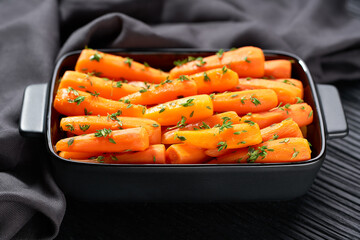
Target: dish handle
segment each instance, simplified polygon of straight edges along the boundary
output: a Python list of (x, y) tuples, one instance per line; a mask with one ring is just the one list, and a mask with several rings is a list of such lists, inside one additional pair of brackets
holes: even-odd
[(27, 137), (39, 137), (44, 135), (45, 117), (45, 109), (46, 105), (47, 93), (48, 84), (34, 84), (26, 87), (24, 94), (22, 107), (19, 126), (19, 131), (22, 136)]
[(326, 127), (326, 131), (328, 139), (341, 138), (345, 137), (348, 133), (348, 127), (346, 119), (340, 98), (339, 92), (336, 87), (331, 85), (325, 84), (317, 84), (317, 90), (319, 94), (323, 112)]

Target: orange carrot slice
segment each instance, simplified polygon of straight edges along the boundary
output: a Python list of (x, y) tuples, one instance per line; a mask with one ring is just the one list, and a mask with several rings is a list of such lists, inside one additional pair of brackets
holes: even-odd
[(311, 151), (307, 140), (303, 138), (286, 138), (282, 139), (278, 139), (273, 141), (268, 141), (258, 145), (244, 149), (240, 149), (234, 152), (225, 155), (211, 161), (208, 163), (215, 163), (219, 164), (226, 163), (268, 163), (291, 162), (295, 162), (309, 160), (311, 157)]
[(92, 72), (98, 75), (112, 79), (126, 79), (130, 81), (144, 81), (152, 83), (159, 83), (165, 80), (168, 76), (168, 74), (160, 70), (142, 64), (135, 61), (130, 58), (124, 58), (120, 56), (117, 56), (90, 49), (84, 49), (81, 53), (75, 66), (75, 70), (79, 72), (91, 73)]
[(277, 60), (273, 60), (265, 61), (264, 72), (264, 76), (270, 78), (290, 78), (291, 76), (291, 62), (288, 60), (283, 59), (279, 59)]
[(277, 95), (278, 99), (278, 102), (294, 104), (295, 103), (302, 99), (302, 91), (298, 87), (282, 82), (269, 80), (259, 79), (239, 79), (238, 86), (237, 84), (236, 89), (242, 90), (255, 89), (271, 89), (275, 91)]
[(234, 71), (241, 77), (262, 77), (264, 74), (264, 55), (262, 50), (256, 47), (246, 46), (248, 47), (243, 47), (236, 50), (221, 53), (207, 57), (198, 59), (178, 66), (174, 68), (170, 71), (170, 78), (174, 79), (182, 75), (191, 75), (196, 73), (201, 72), (207, 71), (211, 69), (226, 67)]
[(162, 138), (162, 142), (163, 144), (167, 144), (182, 143), (179, 139), (175, 137), (175, 135), (178, 131), (187, 130), (191, 130), (208, 129), (213, 127), (218, 124), (220, 125), (226, 120), (231, 121), (232, 124), (236, 124), (240, 123), (240, 119), (238, 115), (234, 112), (232, 111), (228, 111), (230, 112), (226, 112), (214, 115), (197, 122), (188, 124), (186, 126), (185, 122), (184, 118), (178, 122), (177, 127), (178, 128), (163, 133)]
[(228, 149), (241, 148), (252, 145), (260, 143), (262, 140), (259, 127), (256, 123), (243, 124), (239, 124), (231, 125), (231, 127), (226, 128), (226, 122), (220, 127), (202, 130), (184, 131), (179, 131), (174, 135), (183, 142), (189, 145), (196, 146), (202, 148), (211, 149), (216, 148), (220, 151), (223, 149)]
[(98, 156), (99, 153), (93, 152), (71, 152), (63, 151), (59, 153), (59, 156), (63, 158), (72, 160), (75, 159), (89, 159), (87, 158)]
[(134, 104), (151, 105), (158, 104), (185, 97), (192, 96), (197, 94), (197, 89), (196, 85), (194, 81), (188, 79), (187, 77), (183, 76), (181, 80), (180, 79), (174, 80), (167, 80), (159, 84), (155, 84), (142, 89), (135, 93), (129, 95), (121, 99), (123, 100), (127, 100)]
[(194, 74), (189, 76), (189, 78), (195, 81), (197, 86), (197, 90), (199, 94), (209, 93), (216, 92), (223, 92), (229, 90), (233, 88), (237, 85), (238, 81), (238, 77), (239, 78), (237, 73), (229, 69), (225, 68), (217, 68), (219, 69), (214, 69), (207, 71)]
[(147, 132), (144, 128), (132, 128), (130, 129), (118, 130), (112, 131), (108, 129), (104, 129), (97, 132), (97, 133), (78, 136), (62, 139), (57, 142), (55, 146), (56, 151), (81, 152), (101, 152), (111, 152), (134, 151), (143, 151), (149, 147), (149, 136)]
[(147, 118), (152, 119), (158, 122), (163, 126), (167, 126), (174, 125), (184, 117), (186, 118), (186, 123), (196, 122), (202, 119), (209, 117), (213, 114), (213, 105), (211, 100), (208, 95), (197, 95), (164, 103), (153, 107), (146, 110), (144, 117)]
[(251, 90), (234, 92), (218, 94), (214, 95), (213, 98), (214, 112), (236, 111), (239, 115), (242, 114), (266, 111), (273, 108), (277, 106), (278, 102), (278, 99), (276, 94), (273, 90), (269, 89), (260, 89), (256, 90)]
[(161, 144), (155, 144), (157, 145), (152, 145), (147, 149), (143, 151), (136, 152), (120, 153), (107, 153), (100, 155), (98, 154), (90, 159), (70, 159), (72, 160), (76, 160), (80, 162), (100, 163), (117, 164), (164, 164), (166, 159), (165, 156), (165, 146)]
[(120, 111), (122, 116), (142, 117), (145, 111), (145, 107), (143, 106), (120, 102), (107, 99), (88, 93), (71, 89), (72, 88), (67, 89), (63, 88), (58, 90), (57, 94), (54, 101), (54, 107), (58, 112), (67, 116), (92, 115), (99, 115), (106, 116), (109, 114), (114, 113)]
[(297, 123), (299, 127), (305, 126), (311, 124), (313, 120), (313, 112), (312, 107), (305, 103), (301, 103), (299, 104), (295, 104), (291, 105), (289, 104), (279, 107), (272, 109), (267, 112), (256, 113), (248, 115), (242, 117), (241, 122), (251, 121), (255, 122), (259, 124), (260, 128), (264, 128), (276, 123), (278, 123), (285, 119), (290, 118)]
[(303, 138), (303, 135), (297, 123), (291, 119), (287, 119), (279, 123), (271, 125), (268, 127), (261, 129), (261, 133), (263, 141), (264, 142), (269, 141), (267, 140), (272, 140), (292, 137)]
[(110, 80), (106, 78), (101, 78), (82, 73), (77, 72), (73, 71), (66, 71), (62, 78), (58, 89), (72, 87), (73, 89), (88, 92), (95, 93), (104, 98), (116, 100), (119, 100), (120, 98), (136, 92), (140, 90), (140, 88), (129, 84), (118, 81), (118, 82)]
[(107, 117), (103, 116), (82, 116), (68, 117), (62, 118), (60, 122), (60, 126), (63, 130), (79, 135), (93, 133), (104, 128), (113, 130), (133, 128), (140, 127), (144, 127), (149, 135), (150, 144), (159, 144), (161, 141), (161, 128), (160, 124), (153, 120), (148, 119), (144, 118), (124, 117), (120, 117), (118, 113), (110, 114)]
[(172, 144), (166, 151), (167, 163), (174, 164), (198, 164), (203, 163), (207, 160), (210, 158), (204, 153), (204, 149), (199, 148), (194, 146), (183, 144)]

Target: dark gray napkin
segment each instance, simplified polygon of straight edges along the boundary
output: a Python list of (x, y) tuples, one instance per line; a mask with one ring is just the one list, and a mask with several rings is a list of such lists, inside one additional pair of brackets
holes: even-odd
[[(55, 184), (50, 174), (43, 140), (30, 140), (19, 137), (18, 126), (23, 91), (27, 85), (49, 81), (56, 58), (69, 51), (82, 48), (86, 45), (93, 48), (134, 48), (193, 47), (205, 49), (212, 48), (216, 49), (252, 45), (267, 49), (285, 50), (297, 54), (305, 60), (316, 80), (320, 82), (330, 82), (340, 80), (352, 80), (360, 78), (360, 21), (346, 13), (346, 1), (340, 0), (288, 0), (266, 1), (257, 0), (221, 1), (210, 0), (190, 1), (125, 1), (65, 0), (58, 2), (51, 0), (44, 1), (38, 0), (2, 0), (0, 6), (0, 160), (0, 239), (9, 239), (17, 233), (16, 238), (31, 236), (35, 238), (53, 238), (57, 234), (65, 209), (65, 200), (62, 193)], [(25, 224), (27, 230), (21, 230)]]

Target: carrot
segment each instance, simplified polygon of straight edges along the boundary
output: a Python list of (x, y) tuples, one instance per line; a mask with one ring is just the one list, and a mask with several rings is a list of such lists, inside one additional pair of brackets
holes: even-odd
[(271, 126), (261, 129), (261, 135), (264, 143), (265, 141), (284, 138), (294, 137), (303, 138), (303, 135), (299, 127), (296, 122), (295, 122), (291, 119), (287, 119), (279, 123), (271, 125)]
[(258, 124), (260, 128), (264, 128), (271, 125), (271, 124), (278, 123), (285, 119), (290, 118), (297, 123), (299, 127), (305, 126), (310, 124), (313, 120), (313, 112), (312, 107), (305, 103), (301, 103), (299, 104), (292, 104), (294, 105), (287, 104), (283, 106), (272, 109), (270, 111), (251, 114), (252, 115), (247, 115), (242, 117), (241, 122), (252, 121)]
[(278, 102), (281, 102), (285, 104), (288, 103), (292, 104), (296, 103), (302, 99), (302, 91), (298, 87), (282, 82), (269, 80), (259, 79), (239, 79), (238, 85), (234, 88), (237, 90), (260, 89), (271, 89), (275, 91), (277, 95), (278, 99)]
[(223, 92), (227, 90), (229, 90), (236, 86), (238, 82), (238, 74), (235, 72), (229, 69), (223, 68), (216, 68), (218, 69), (213, 69), (208, 71), (197, 73), (189, 76), (189, 78), (195, 81), (196, 83), (197, 89), (199, 94), (209, 93), (216, 92)]
[(256, 90), (251, 90), (234, 92), (218, 94), (214, 95), (213, 98), (214, 112), (234, 111), (240, 114), (245, 114), (251, 112), (260, 112), (268, 110), (277, 106), (278, 102), (277, 95), (273, 90), (269, 89), (260, 89)]
[(180, 120), (178, 123), (176, 128), (167, 132), (163, 133), (162, 138), (162, 143), (164, 144), (168, 144), (181, 143), (181, 142), (178, 138), (174, 137), (177, 132), (181, 130), (191, 130), (208, 129), (213, 127), (218, 124), (220, 124), (219, 125), (223, 123), (225, 119), (227, 119), (233, 123), (231, 124), (236, 124), (240, 123), (240, 119), (238, 115), (234, 112), (232, 111), (228, 111), (230, 112), (226, 112), (214, 115), (197, 122), (188, 124), (186, 125), (184, 121), (185, 120)]
[(196, 164), (203, 163), (210, 158), (204, 153), (204, 149), (189, 145), (183, 144), (172, 144), (166, 151), (167, 163), (174, 164)]
[(97, 156), (100, 153), (92, 152), (71, 152), (63, 151), (59, 153), (59, 156), (66, 159), (87, 159), (91, 157)]
[(302, 82), (299, 80), (291, 78), (286, 78), (288, 79), (277, 79), (274, 81), (281, 82), (282, 82), (296, 87), (300, 89), (301, 93), (301, 99), (302, 99), (304, 95), (304, 91)]
[(152, 145), (147, 149), (143, 151), (136, 152), (120, 153), (107, 153), (100, 155), (98, 154), (93, 157), (89, 159), (71, 159), (73, 160), (77, 160), (80, 162), (101, 163), (116, 164), (164, 164), (166, 159), (165, 156), (165, 146), (161, 144), (155, 144), (157, 145)]
[[(290, 119), (288, 119), (276, 124), (274, 124), (266, 128), (264, 128), (260, 130), (263, 142), (270, 140), (281, 138), (296, 137), (302, 138), (303, 136), (299, 127), (295, 122)], [(220, 151), (217, 150), (219, 149), (206, 149), (205, 154), (211, 157), (218, 157), (226, 154), (234, 150), (230, 149), (224, 149)]]
[(196, 146), (202, 148), (211, 149), (216, 148), (220, 151), (223, 149), (228, 149), (241, 148), (252, 145), (260, 143), (262, 140), (259, 127), (256, 123), (230, 125), (228, 120), (224, 122), (221, 127), (214, 128), (202, 130), (184, 131), (180, 131), (174, 135), (185, 143), (189, 145)]
[(94, 95), (85, 92), (79, 91), (69, 88), (67, 89), (63, 88), (58, 90), (57, 94), (54, 101), (54, 107), (58, 112), (67, 116), (90, 115), (100, 115), (105, 116), (110, 113), (114, 113), (120, 111), (123, 116), (142, 117), (145, 111), (145, 107), (143, 106), (120, 102), (107, 99)]
[(107, 116), (80, 116), (68, 117), (62, 118), (60, 122), (60, 126), (63, 130), (79, 135), (93, 133), (97, 130), (104, 129), (104, 128), (113, 130), (133, 128), (140, 127), (144, 127), (149, 134), (149, 138), (150, 144), (157, 144), (161, 142), (161, 128), (160, 124), (153, 120), (148, 119), (144, 118), (124, 117), (120, 117), (118, 113), (114, 113)]
[(129, 58), (124, 58), (120, 56), (117, 56), (90, 49), (84, 49), (81, 53), (75, 66), (75, 70), (79, 72), (83, 72), (87, 73), (92, 72), (103, 77), (114, 79), (126, 79), (130, 81), (141, 81), (153, 83), (159, 83), (165, 80), (168, 76), (168, 74), (162, 71), (137, 62)]
[(55, 146), (56, 151), (81, 152), (101, 152), (111, 152), (134, 151), (143, 151), (149, 147), (149, 136), (147, 132), (144, 128), (130, 128), (132, 129), (118, 130), (113, 131), (109, 129), (104, 129), (100, 130), (93, 134), (82, 135), (69, 138), (62, 139), (57, 142)]
[(286, 138), (282, 139), (278, 139), (273, 141), (268, 141), (258, 145), (243, 149), (240, 149), (234, 152), (225, 155), (211, 161), (208, 163), (215, 163), (219, 164), (226, 163), (266, 163), (289, 162), (295, 162), (309, 160), (311, 157), (311, 151), (307, 140), (303, 138)]
[(195, 122), (213, 115), (213, 105), (211, 100), (208, 95), (197, 95), (164, 103), (153, 107), (146, 110), (144, 117), (147, 118), (152, 119), (158, 122), (163, 126), (167, 126), (174, 125), (183, 118), (186, 117), (186, 123), (190, 123)]
[(270, 78), (290, 78), (291, 76), (291, 62), (288, 60), (283, 59), (279, 59), (277, 60), (273, 60), (265, 61), (264, 70), (264, 76)]
[(248, 47), (243, 47), (236, 50), (224, 52), (218, 52), (218, 54), (203, 58), (199, 58), (193, 61), (188, 62), (183, 64), (178, 64), (178, 66), (174, 68), (170, 71), (170, 78), (174, 79), (182, 75), (191, 75), (196, 73), (201, 72), (207, 71), (211, 69), (226, 67), (234, 71), (241, 77), (262, 77), (264, 74), (264, 55), (262, 50), (256, 47), (246, 46)]
[(157, 84), (144, 88), (137, 92), (124, 97), (122, 100), (127, 100), (134, 104), (138, 104), (149, 105), (158, 104), (184, 97), (195, 95), (197, 94), (197, 89), (196, 85), (194, 81), (190, 80), (184, 76), (182, 79), (172, 80), (167, 80), (161, 83), (162, 84)]
[(140, 90), (140, 88), (120, 81), (116, 82), (105, 78), (101, 78), (82, 73), (77, 72), (73, 71), (66, 71), (62, 78), (58, 89), (72, 87), (73, 89), (87, 92), (96, 93), (100, 96), (108, 99), (119, 100), (120, 98), (136, 92)]

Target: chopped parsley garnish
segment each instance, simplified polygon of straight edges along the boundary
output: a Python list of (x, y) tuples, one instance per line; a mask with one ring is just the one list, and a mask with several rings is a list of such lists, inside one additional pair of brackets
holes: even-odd
[(217, 144), (218, 151), (225, 150), (227, 148), (227, 144), (226, 141), (222, 141)]
[(116, 156), (110, 155), (110, 156), (113, 161), (118, 161), (118, 158)]
[(76, 102), (74, 103), (78, 103), (76, 104), (78, 105), (85, 100), (85, 97), (84, 96), (80, 96), (74, 99), (75, 100), (71, 99), (68, 99), (68, 102), (72, 103)]
[(72, 92), (75, 96), (79, 96), (79, 95), (78, 91), (77, 91), (71, 87), (68, 87), (67, 91), (68, 93)]
[(215, 54), (219, 57), (217, 58), (222, 58), (224, 51), (225, 50), (221, 49)]
[(69, 128), (69, 131), (74, 131), (75, 130), (72, 124), (67, 124), (65, 125), (68, 130)]
[(145, 62), (142, 64), (146, 67), (150, 67), (148, 63), (146, 62)]
[(274, 134), (272, 138), (272, 140), (275, 140), (279, 138), (279, 135), (278, 134)]
[(96, 159), (96, 161), (100, 163), (104, 163), (103, 159), (106, 157), (102, 156), (98, 156)]
[(122, 83), (123, 82), (120, 81), (116, 82), (115, 86), (112, 86), (116, 88), (121, 88), (122, 87)]
[(214, 95), (216, 94), (213, 93), (209, 95), (212, 100), (214, 99)]
[(156, 160), (156, 157), (154, 155), (153, 157), (153, 161), (155, 164)]
[(297, 157), (299, 153), (299, 151), (296, 151), (295, 147), (294, 150), (293, 148), (294, 152), (292, 156), (292, 159)]
[(198, 128), (203, 129), (210, 129), (210, 126), (203, 121), (202, 120), (202, 125)]
[(189, 118), (193, 117), (194, 113), (194, 111), (192, 111), (189, 117), (191, 117)]
[(240, 100), (242, 104), (246, 104), (245, 103), (246, 98), (244, 97), (243, 96)]
[(79, 123), (79, 128), (84, 132), (89, 129), (90, 125), (85, 125), (87, 124), (83, 125), (80, 125)]
[(249, 63), (252, 62), (248, 59), (247, 55), (244, 59), (245, 62)]
[(296, 103), (303, 103), (304, 102), (300, 97), (296, 97), (297, 101)]
[(84, 109), (84, 114), (87, 115), (91, 115), (92, 113), (93, 112), (89, 112), (85, 107)]
[(151, 125), (154, 127), (159, 127), (159, 125), (155, 123)]
[(206, 72), (203, 73), (204, 77), (204, 81), (206, 82), (211, 80), (210, 79), (207, 74)]
[(223, 76), (228, 70), (229, 69), (225, 67), (227, 66), (223, 66), (222, 71)]
[(313, 110), (311, 110), (308, 116), (309, 119), (313, 114)]
[[(178, 79), (179, 80), (182, 82), (184, 81), (188, 81), (190, 79), (188, 77), (184, 75), (180, 75)], [(172, 81), (168, 79), (171, 83)]]
[(143, 87), (141, 90), (139, 90), (140, 93), (144, 93), (148, 91), (148, 89)]
[(287, 79), (286, 79), (282, 81), (285, 83), (288, 84), (295, 86), (296, 85)]
[(73, 143), (74, 141), (74, 138), (70, 138), (67, 143), (68, 145), (69, 148)]
[(245, 120), (244, 122), (249, 124), (251, 126), (255, 125), (255, 122), (254, 122), (250, 120)]
[(89, 94), (96, 97), (100, 95), (101, 94), (95, 91), (94, 93), (93, 93), (89, 91), (87, 91)]
[(89, 60), (91, 61), (95, 61), (94, 60), (98, 62), (100, 62), (100, 59), (104, 58), (98, 53), (93, 54), (92, 56), (90, 56)]
[(177, 138), (182, 141), (185, 141), (187, 139), (183, 136), (180, 136), (176, 135), (176, 139)]
[(211, 110), (212, 108), (210, 106), (206, 106), (207, 109)]
[(288, 138), (283, 139), (285, 140), (278, 142), (281, 143), (287, 143), (291, 140)]
[(158, 112), (161, 113), (165, 111), (165, 110), (164, 106), (163, 108), (160, 108), (162, 109)]
[(107, 137), (110, 133), (111, 135), (112, 130), (110, 129), (109, 129), (103, 128), (105, 129), (98, 130), (97, 129), (95, 134), (94, 132), (95, 137)]
[(204, 58), (201, 57), (196, 58), (196, 60), (201, 62), (197, 63), (196, 62), (196, 66), (201, 67), (207, 63), (202, 59)]
[(133, 59), (132, 59), (128, 57), (125, 58), (127, 59), (123, 62), (126, 64), (130, 67), (131, 67)]
[(250, 99), (252, 103), (256, 106), (259, 105), (261, 105), (261, 102), (256, 98), (252, 96), (254, 95), (251, 95)]
[(108, 138), (109, 142), (115, 144), (116, 144), (115, 140), (111, 138)]
[(179, 104), (182, 106), (185, 107), (193, 106), (195, 104), (193, 103), (194, 99), (192, 98), (188, 99), (187, 99), (186, 103)]
[(238, 94), (235, 94), (230, 96), (233, 98), (234, 98), (238, 96)]

